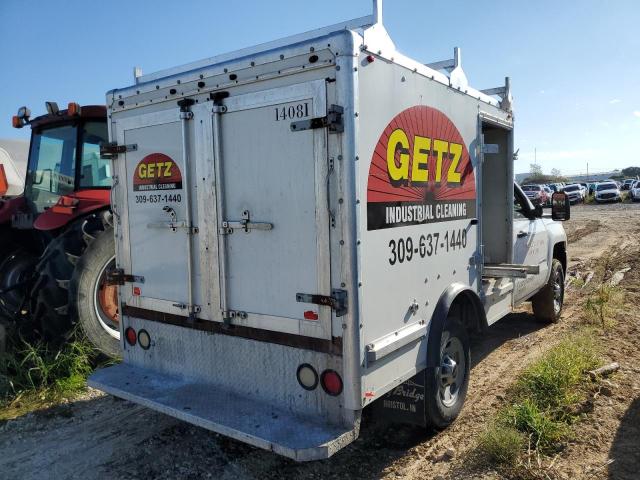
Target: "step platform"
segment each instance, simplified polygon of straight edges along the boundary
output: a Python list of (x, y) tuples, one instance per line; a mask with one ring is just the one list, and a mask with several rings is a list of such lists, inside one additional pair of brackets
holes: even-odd
[(208, 384), (195, 383), (181, 377), (163, 374), (125, 364), (121, 364), (96, 371), (88, 380), (89, 386), (218, 433), (299, 461), (326, 459), (358, 437), (358, 430), (333, 425), (305, 416), (297, 416), (284, 409), (229, 392)]

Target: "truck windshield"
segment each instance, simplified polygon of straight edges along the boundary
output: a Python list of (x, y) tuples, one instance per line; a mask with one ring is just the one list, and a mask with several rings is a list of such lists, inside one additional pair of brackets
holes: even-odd
[(570, 186), (566, 186), (564, 189), (565, 192), (571, 191), (575, 191), (580, 189), (578, 185), (568, 185)]
[(540, 189), (540, 187), (536, 185), (526, 185), (522, 187), (522, 190), (526, 192), (527, 191), (539, 191)]
[(55, 204), (60, 196), (73, 192), (75, 180), (75, 165), (77, 142), (77, 131), (75, 126), (68, 125), (34, 132), (32, 138), (27, 175), (28, 189), (26, 193), (29, 198), (35, 205), (37, 213), (41, 213), (45, 209)]
[(616, 189), (617, 188), (614, 184), (610, 183), (603, 183), (605, 184), (601, 184), (597, 185), (596, 190), (599, 191), (612, 189)]

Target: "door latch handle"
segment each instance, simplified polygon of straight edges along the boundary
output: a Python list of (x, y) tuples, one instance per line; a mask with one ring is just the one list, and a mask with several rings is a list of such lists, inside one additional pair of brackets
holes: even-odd
[(526, 237), (530, 234), (529, 233), (524, 231), (519, 231), (517, 234), (517, 238), (521, 238)]

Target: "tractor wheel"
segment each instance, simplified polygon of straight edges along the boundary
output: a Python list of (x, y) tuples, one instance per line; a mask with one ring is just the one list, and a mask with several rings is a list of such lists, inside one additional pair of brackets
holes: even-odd
[(82, 222), (76, 222), (55, 238), (48, 244), (35, 267), (35, 282), (32, 288), (30, 297), (31, 307), (31, 318), (45, 339), (54, 342), (62, 342), (67, 338), (71, 330), (72, 323), (69, 316), (69, 282), (72, 276), (76, 263), (84, 248), (84, 243), (82, 239)]
[(117, 353), (119, 333), (110, 337), (115, 346), (108, 347), (106, 343), (95, 336), (88, 326), (93, 322), (100, 325), (107, 319), (117, 324), (118, 319), (117, 304), (113, 309), (113, 301), (106, 300), (110, 295), (102, 295), (103, 301), (99, 302), (99, 306), (105, 305), (105, 308), (88, 310), (85, 304), (86, 284), (95, 284), (89, 277), (92, 273), (101, 278), (100, 286), (104, 283), (106, 264), (95, 273), (95, 260), (96, 250), (104, 250), (104, 243), (110, 241), (111, 260), (114, 256), (113, 231), (111, 223), (111, 215), (107, 210), (90, 216), (69, 226), (66, 230), (50, 242), (36, 265), (36, 279), (31, 294), (31, 310), (32, 318), (40, 329), (44, 337), (50, 341), (61, 342), (68, 338), (74, 325), (77, 321), (86, 333), (89, 340), (99, 349), (109, 355)]
[(70, 283), (70, 303), (74, 308), (73, 313), (89, 341), (104, 354), (114, 358), (121, 356), (119, 324), (119, 307), (116, 285), (106, 285), (106, 273), (115, 267), (115, 245), (113, 227), (108, 227), (101, 231), (94, 232), (92, 239), (78, 263)]
[(28, 289), (26, 284), (30, 279), (36, 259), (33, 255), (24, 248), (20, 246), (18, 241), (13, 238), (12, 230), (8, 228), (2, 228), (0, 231), (0, 292), (5, 292), (0, 294), (0, 314), (15, 321), (19, 315), (21, 315)]

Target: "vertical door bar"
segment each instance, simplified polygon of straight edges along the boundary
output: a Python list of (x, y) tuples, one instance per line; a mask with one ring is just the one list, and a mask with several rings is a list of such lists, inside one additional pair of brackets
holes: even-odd
[(193, 103), (192, 99), (190, 103), (185, 100), (179, 102), (181, 111), (180, 114), (182, 133), (182, 149), (184, 166), (183, 185), (185, 192), (185, 199), (187, 243), (187, 278), (188, 314), (191, 321), (195, 320), (195, 316), (201, 309), (194, 305), (193, 284), (193, 277), (192, 273), (193, 267), (192, 238), (195, 231), (192, 224), (190, 179), (191, 163), (189, 158), (188, 121), (193, 118), (193, 113), (188, 109)]
[(219, 268), (220, 306), (224, 323), (229, 325), (231, 320), (228, 307), (227, 282), (226, 236), (228, 234), (222, 224), (225, 218), (224, 185), (220, 124), (220, 117), (222, 113), (226, 112), (227, 108), (223, 105), (216, 103), (213, 107), (213, 137), (214, 161), (216, 188), (216, 205), (218, 228), (218, 246)]

